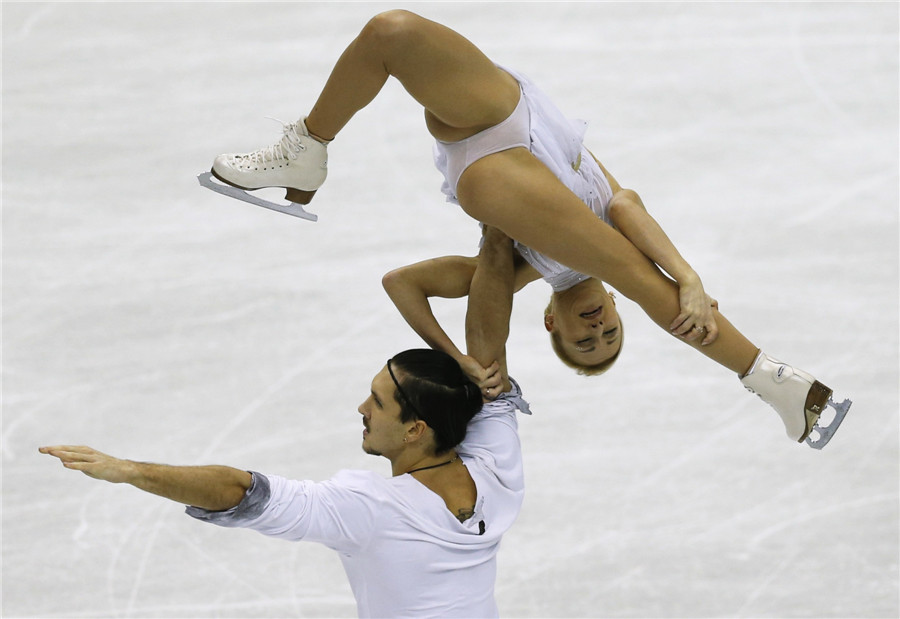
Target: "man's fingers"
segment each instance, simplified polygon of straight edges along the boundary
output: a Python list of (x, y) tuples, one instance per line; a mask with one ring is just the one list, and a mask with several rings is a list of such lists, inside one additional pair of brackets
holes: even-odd
[(83, 446), (77, 446), (62, 445), (58, 446), (40, 447), (39, 452), (58, 458), (67, 468), (79, 468), (69, 465), (78, 463), (87, 464), (96, 462), (104, 455), (89, 447)]
[(85, 468), (90, 466), (93, 463), (85, 461), (81, 461), (63, 460), (62, 463), (64, 467), (70, 469), (74, 470), (78, 470), (84, 472)]
[(63, 460), (70, 458), (70, 452), (67, 446), (52, 446), (48, 447), (43, 447), (39, 448), (39, 452), (45, 454), (53, 456)]
[(91, 448), (86, 446), (66, 445), (57, 445), (55, 446), (50, 446), (40, 447), (39, 450), (42, 453), (48, 454), (61, 451), (75, 453), (93, 453), (96, 451)]
[(58, 445), (56, 446), (47, 446), (39, 447), (39, 452), (45, 454), (52, 455), (58, 452), (67, 448), (67, 446)]
[(84, 463), (89, 461), (87, 457), (83, 454), (65, 451), (60, 451), (53, 454), (63, 462), (63, 464), (67, 465), (75, 463)]

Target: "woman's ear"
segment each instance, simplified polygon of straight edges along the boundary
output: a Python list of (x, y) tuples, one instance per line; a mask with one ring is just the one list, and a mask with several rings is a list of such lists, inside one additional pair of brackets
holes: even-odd
[(545, 329), (549, 332), (553, 331), (554, 320), (554, 316), (551, 314), (544, 314), (544, 323)]

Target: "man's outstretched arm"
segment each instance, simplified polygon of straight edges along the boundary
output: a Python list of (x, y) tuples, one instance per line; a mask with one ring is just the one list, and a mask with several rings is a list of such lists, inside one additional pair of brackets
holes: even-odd
[[(468, 354), (486, 368), (497, 361), (502, 381), (502, 391), (508, 391), (511, 387), (507, 374), (505, 348), (509, 332), (509, 324), (515, 287), (515, 273), (512, 240), (496, 228), (485, 227), (483, 244), (479, 256), (478, 264), (471, 281), (466, 320), (466, 341)], [(499, 394), (491, 393), (493, 397)]]
[(127, 483), (147, 492), (161, 496), (180, 503), (213, 511), (223, 511), (239, 505), (251, 483), (252, 477), (249, 472), (225, 466), (173, 466), (132, 461), (115, 458), (88, 447), (63, 445), (42, 447), (38, 451), (58, 458), (66, 468), (78, 470), (91, 477), (113, 483)]

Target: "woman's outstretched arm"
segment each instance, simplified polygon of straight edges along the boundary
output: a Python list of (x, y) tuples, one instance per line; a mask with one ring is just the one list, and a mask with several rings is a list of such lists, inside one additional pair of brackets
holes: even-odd
[(705, 291), (699, 276), (682, 256), (658, 223), (647, 211), (639, 195), (630, 189), (620, 189), (613, 197), (609, 204), (610, 218), (618, 230), (639, 250), (662, 269), (678, 283), (681, 311), (669, 326), (672, 333), (682, 337), (687, 336), (694, 325), (702, 326), (706, 330), (701, 344), (711, 344), (718, 337), (718, 329), (712, 309), (718, 305)]

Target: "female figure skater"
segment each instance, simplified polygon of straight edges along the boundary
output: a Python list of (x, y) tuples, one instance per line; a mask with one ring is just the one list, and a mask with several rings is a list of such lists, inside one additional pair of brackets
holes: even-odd
[[(220, 180), (239, 189), (286, 187), (288, 201), (307, 205), (327, 174), (327, 146), (355, 113), (371, 102), (391, 75), (424, 107), (426, 126), (436, 141), (435, 162), (445, 176), (444, 193), (474, 219), (500, 230), (535, 257), (530, 263), (545, 277), (553, 277), (551, 261), (607, 284), (638, 304), (652, 320), (741, 377), (742, 384), (772, 405), (782, 418), (789, 438), (820, 448), (826, 444), (846, 412), (845, 407), (826, 428), (815, 425), (833, 391), (808, 374), (765, 355), (726, 320), (711, 303), (697, 275), (673, 249), (660, 228), (646, 219), (629, 231), (631, 223), (617, 222), (622, 234), (601, 218), (613, 195), (612, 185), (582, 142), (584, 128), (571, 124), (525, 76), (494, 64), (468, 40), (448, 28), (407, 11), (397, 10), (376, 15), (341, 55), (309, 115), (286, 127), (280, 142), (252, 153), (216, 157), (211, 173)], [(581, 354), (593, 354), (594, 365), (612, 357), (621, 343), (621, 329), (613, 330), (619, 319), (605, 290), (592, 287), (564, 316), (595, 320), (598, 337), (581, 345)], [(815, 426), (819, 440), (809, 439)], [(675, 279), (664, 277), (657, 264)], [(628, 193), (620, 201), (636, 201)], [(555, 313), (553, 323), (559, 323), (561, 314)]]
[[(553, 350), (562, 362), (582, 375), (595, 376), (606, 372), (617, 359), (624, 343), (624, 325), (615, 308), (615, 298), (612, 292), (607, 292), (602, 281), (576, 272), (513, 241), (517, 250), (514, 266), (514, 289), (516, 293), (530, 282), (543, 278), (552, 288), (551, 299), (544, 313), (544, 326), (549, 333)], [(472, 277), (479, 262), (478, 257), (444, 256), (401, 267), (385, 275), (383, 279), (384, 288), (407, 321), (427, 344), (459, 358), (458, 350), (434, 317), (428, 299), (432, 297), (457, 298), (467, 295)], [(598, 163), (613, 193), (612, 200), (600, 202), (602, 219), (620, 232), (627, 231), (628, 239), (646, 255), (654, 254), (674, 272), (681, 273), (680, 280), (699, 284), (700, 280), (645, 208), (639, 196), (631, 190), (623, 190), (612, 176)], [(669, 326), (677, 337), (695, 339), (704, 333), (711, 342), (716, 337), (704, 331), (689, 330), (677, 321)], [(710, 306), (718, 309), (717, 301), (709, 298)]]

